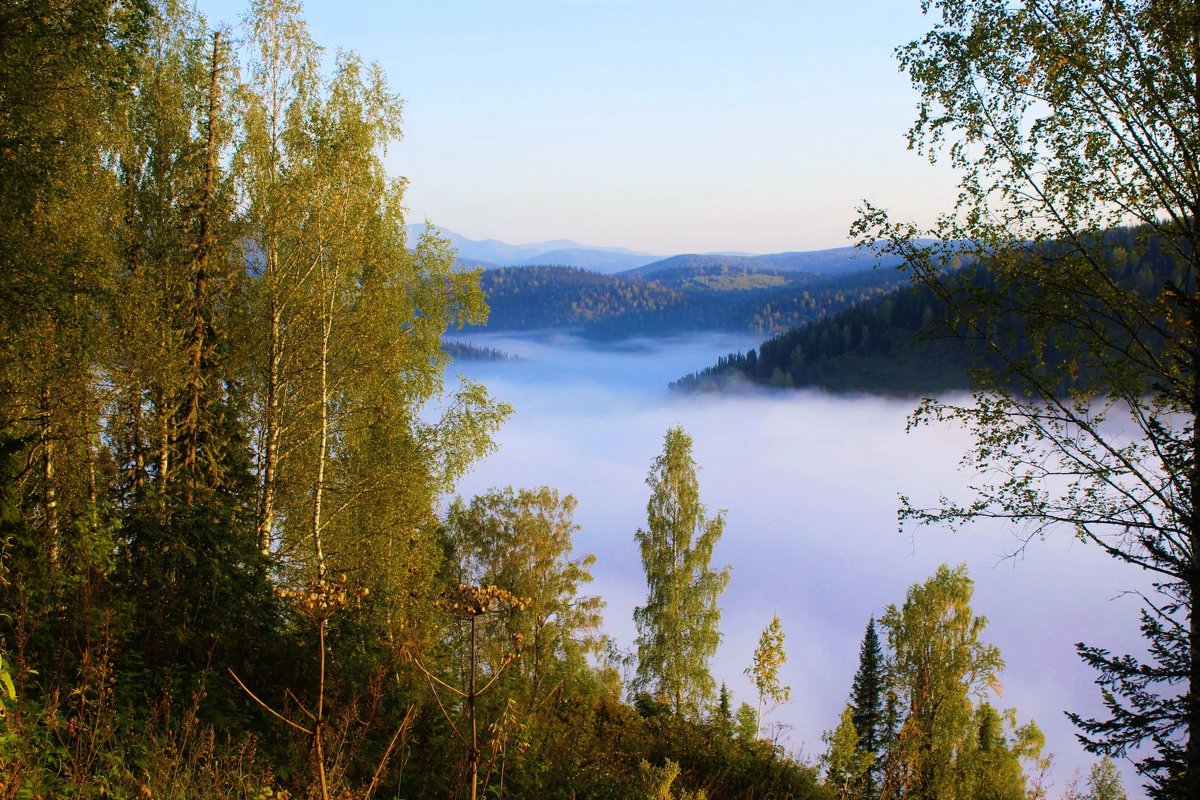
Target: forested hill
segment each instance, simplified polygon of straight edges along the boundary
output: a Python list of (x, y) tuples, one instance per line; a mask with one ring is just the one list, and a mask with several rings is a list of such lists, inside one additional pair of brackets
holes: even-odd
[(902, 278), (893, 270), (861, 270), (838, 276), (722, 263), (704, 265), (662, 262), (650, 277), (642, 274), (642, 269), (611, 276), (567, 266), (512, 267), (483, 271), (480, 281), (490, 308), (487, 330), (511, 331), (566, 328), (586, 338), (601, 339), (664, 335), (701, 330), (721, 330), (767, 334), (781, 331), (853, 306), (894, 289)]
[[(670, 386), (681, 391), (717, 391), (750, 385), (784, 388), (817, 387), (834, 391), (857, 391), (887, 394), (919, 394), (970, 389), (970, 368), (980, 354), (972, 350), (969, 340), (947, 331), (933, 331), (930, 326), (945, 315), (945, 307), (927, 287), (897, 286), (862, 303), (780, 333), (746, 353), (732, 353), (718, 359), (714, 365), (679, 379)], [(1113, 280), (1144, 295), (1168, 283), (1183, 285), (1176, 261), (1153, 240), (1146, 241), (1137, 229), (1123, 229), (1106, 232)], [(967, 284), (986, 285), (991, 282), (984, 267), (974, 264), (964, 267), (960, 278)]]
[(861, 391), (902, 394), (969, 388), (970, 353), (962, 339), (923, 339), (917, 335), (941, 312), (941, 305), (928, 289), (905, 286), (857, 306), (792, 329), (763, 342), (759, 348), (720, 357), (713, 366), (684, 377), (670, 385), (675, 391), (716, 391), (754, 384), (780, 388), (818, 387), (839, 391)]
[[(626, 271), (625, 275), (649, 278), (656, 278), (669, 271), (719, 268), (723, 266), (740, 269), (819, 274), (827, 276), (842, 275), (870, 269), (876, 263), (873, 256), (852, 246), (814, 251), (786, 252), (762, 255), (732, 254), (686, 254), (674, 256)], [(895, 259), (885, 259), (883, 266), (895, 266), (899, 261)]]

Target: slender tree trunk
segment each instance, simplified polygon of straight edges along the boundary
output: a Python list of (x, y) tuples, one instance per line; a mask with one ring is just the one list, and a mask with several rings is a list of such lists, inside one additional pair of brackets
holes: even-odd
[(324, 700), (326, 669), (326, 657), (325, 642), (327, 621), (323, 617), (318, 623), (319, 657), (319, 683), (316, 714), (313, 731), (315, 753), (322, 800), (329, 800), (329, 795), (323, 749)]
[[(328, 453), (329, 420), (328, 416), (329, 404), (328, 372), (329, 344), (332, 326), (332, 316), (323, 295), (330, 290), (323, 285), (322, 324), (319, 348), (319, 430), (318, 453), (313, 493), (313, 507), (312, 530), (314, 554), (318, 581), (324, 579), (325, 567), (322, 539), (322, 505), (325, 470)], [(322, 279), (324, 285), (324, 266), (322, 266)]]
[(60, 543), (58, 507), (56, 484), (56, 471), (54, 438), (52, 428), (52, 417), (50, 388), (47, 382), (42, 387), (39, 400), (39, 442), (42, 455), (42, 498), (45, 515), (44, 524), (44, 535), (46, 543), (48, 563), (52, 573), (57, 573), (60, 559)]
[(210, 264), (213, 248), (213, 201), (215, 193), (215, 176), (217, 163), (216, 124), (218, 109), (220, 62), (220, 32), (214, 32), (212, 39), (209, 91), (205, 132), (205, 162), (199, 222), (198, 240), (193, 265), (191, 309), (192, 327), (189, 344), (189, 369), (187, 382), (183, 437), (183, 467), (186, 474), (184, 492), (185, 505), (193, 504), (195, 489), (200, 480), (197, 476), (201, 409), (204, 388), (204, 354), (207, 334), (210, 324), (207, 299)]
[(166, 389), (160, 385), (157, 393), (158, 397), (157, 405), (159, 444), (157, 459), (157, 479), (159, 491), (158, 503), (160, 512), (165, 514), (166, 506), (166, 492), (170, 477), (171, 461), (170, 453), (171, 443), (170, 416)]
[(142, 446), (142, 411), (139, 387), (131, 386), (130, 399), (131, 428), (130, 432), (133, 460), (131, 483), (134, 495), (139, 494), (144, 487), (145, 479), (145, 461)]
[(163, 368), (167, 361), (171, 346), (171, 334), (173, 314), (170, 285), (165, 269), (159, 268), (160, 314), (158, 329), (157, 356), (160, 364), (156, 377), (157, 382), (155, 404), (158, 440), (156, 463), (159, 514), (165, 516), (167, 505), (166, 497), (173, 466), (171, 456), (172, 439), (171, 420), (173, 413), (173, 397), (166, 384), (166, 372)]
[[(1195, 605), (1200, 592), (1200, 370), (1193, 368), (1191, 398), (1193, 422), (1191, 463), (1188, 468), (1189, 491), (1188, 548), (1186, 571), (1189, 649), (1188, 684), (1184, 701), (1186, 705), (1185, 785), (1180, 787), (1182, 797), (1200, 798), (1200, 616)], [(1191, 306), (1191, 324), (1193, 341), (1200, 342), (1200, 287), (1192, 291)], [(1200, 242), (1200, 236), (1193, 240)]]
[[(145, 484), (145, 454), (143, 448), (142, 387), (136, 369), (130, 364), (127, 368), (127, 385), (130, 420), (130, 443), (132, 460), (130, 487), (134, 496), (139, 495)], [(129, 278), (136, 281), (141, 271), (141, 236), (135, 190), (135, 179), (133, 171), (122, 161), (121, 168), (123, 185), (125, 193), (125, 231), (129, 239), (125, 251), (126, 271)], [(127, 325), (122, 332), (123, 336), (131, 335)]]
[[(262, 467), (262, 485), (257, 526), (258, 549), (264, 558), (270, 555), (272, 529), (274, 524), (274, 513), (277, 465), (281, 433), (280, 409), (281, 405), (281, 371), (283, 348), (281, 338), (281, 314), (277, 302), (272, 298), (269, 310), (268, 350), (264, 410), (265, 422), (263, 440)], [(269, 251), (266, 255), (268, 271), (274, 258)]]
[[(1185, 750), (1186, 785), (1182, 787), (1183, 797), (1200, 798), (1200, 616), (1196, 607), (1200, 583), (1200, 368), (1193, 356), (1192, 371), (1192, 402), (1193, 422), (1190, 479), (1189, 559), (1187, 578), (1188, 594), (1189, 675), (1186, 699), (1187, 740)], [(1200, 0), (1192, 2), (1191, 41), (1193, 68), (1193, 114), (1200, 119)], [(1197, 259), (1196, 246), (1200, 244), (1200, 196), (1193, 198), (1190, 223), (1193, 249), (1190, 254), (1194, 276)], [(1200, 285), (1192, 287), (1191, 326), (1194, 346), (1200, 342)]]

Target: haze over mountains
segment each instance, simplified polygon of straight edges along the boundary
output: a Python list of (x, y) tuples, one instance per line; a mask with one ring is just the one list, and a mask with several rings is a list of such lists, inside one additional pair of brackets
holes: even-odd
[[(721, 253), (658, 255), (622, 248), (592, 246), (564, 239), (522, 244), (512, 244), (494, 239), (473, 240), (447, 228), (437, 227), (437, 231), (448, 240), (457, 252), (460, 264), (465, 267), (489, 269), (516, 266), (567, 266), (608, 274), (623, 274), (627, 277), (654, 279), (667, 275), (678, 277), (682, 272), (723, 266), (752, 271), (812, 272), (827, 276), (838, 275), (871, 268), (875, 263), (873, 257), (849, 246), (813, 251), (801, 251), (770, 254)], [(408, 235), (413, 239), (424, 230), (424, 225), (408, 225)]]
[[(592, 339), (616, 339), (710, 331), (774, 334), (823, 317), (890, 290), (901, 282), (896, 270), (873, 270), (877, 259), (852, 247), (758, 255), (739, 253), (682, 254), (663, 257), (621, 248), (595, 247), (564, 239), (513, 245), (497, 240), (473, 240), (443, 227), (437, 231), (457, 250), (460, 267), (484, 269), (481, 282), (491, 308), (487, 331), (564, 331)], [(407, 229), (412, 240), (423, 232), (424, 226), (414, 225)]]
[[(460, 263), (468, 267), (493, 268), (503, 266), (548, 265), (572, 266), (607, 273), (613, 273), (635, 268), (661, 260), (662, 256), (620, 248), (595, 247), (564, 239), (524, 244), (511, 244), (494, 239), (474, 240), (448, 229), (437, 227), (439, 234), (448, 240), (458, 253)], [(425, 225), (408, 225), (407, 229), (410, 240), (423, 232)]]

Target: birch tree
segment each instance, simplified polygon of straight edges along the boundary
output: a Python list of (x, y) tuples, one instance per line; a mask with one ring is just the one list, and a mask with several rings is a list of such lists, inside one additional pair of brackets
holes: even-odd
[(979, 640), (987, 619), (975, 615), (969, 606), (974, 587), (963, 566), (951, 569), (943, 564), (927, 582), (911, 587), (903, 606), (889, 606), (881, 619), (891, 654), (888, 664), (888, 683), (898, 697), (903, 719), (887, 753), (883, 771), (882, 797), (912, 800), (948, 800), (970, 797), (965, 755), (975, 747), (974, 701), (999, 687), (998, 677), (1003, 665), (998, 649)]
[(763, 704), (768, 700), (777, 705), (789, 701), (792, 688), (781, 683), (779, 673), (787, 658), (784, 648), (784, 633), (779, 619), (776, 614), (760, 635), (759, 643), (755, 650), (752, 665), (745, 670), (745, 674), (753, 681), (758, 698), (756, 716), (758, 723), (757, 736), (761, 731), (761, 720), (764, 713)]
[(576, 501), (572, 495), (561, 496), (548, 486), (535, 489), (497, 489), (472, 499), (470, 503), (456, 502), (448, 512), (447, 527), (464, 584), (496, 585), (530, 601), (522, 611), (505, 614), (502, 636), (489, 648), (493, 662), (498, 664), (516, 636), (522, 643), (513, 675), (520, 679), (527, 708), (541, 699), (554, 680), (577, 680), (590, 669), (586, 657), (601, 653), (603, 640), (600, 632), (602, 601), (597, 597), (581, 596), (579, 592), (592, 578), (590, 571), (596, 556), (572, 554), (573, 536), (579, 529), (572, 519)]
[(639, 545), (648, 586), (647, 604), (635, 608), (634, 617), (638, 632), (635, 690), (650, 692), (665, 699), (677, 715), (698, 716), (716, 691), (708, 665), (720, 642), (718, 598), (729, 582), (729, 566), (714, 570), (711, 564), (713, 551), (724, 530), (724, 513), (708, 519), (700, 499), (696, 464), (692, 456), (692, 438), (678, 426), (667, 431), (662, 454), (655, 459), (646, 481), (652, 492), (647, 505), (647, 527), (634, 535)]

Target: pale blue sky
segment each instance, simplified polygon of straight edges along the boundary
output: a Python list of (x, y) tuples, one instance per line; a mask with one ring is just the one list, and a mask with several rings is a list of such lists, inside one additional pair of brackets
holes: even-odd
[[(331, 51), (341, 46), (383, 66), (393, 87), (405, 100), (405, 138), (388, 153), (388, 169), (411, 180), (407, 204), (414, 222), (425, 218), (472, 238), (495, 238), (514, 243), (560, 238), (663, 254), (723, 250), (769, 252), (845, 245), (856, 205), (865, 197), (903, 217), (926, 222), (953, 202), (953, 176), (906, 149), (905, 135), (917, 98), (893, 59), (893, 48), (930, 28), (916, 0), (873, 0), (765, 2), (527, 0), (429, 3), (310, 1), (305, 11), (315, 39)], [(210, 22), (236, 23), (248, 5), (237, 0), (199, 0)]]

